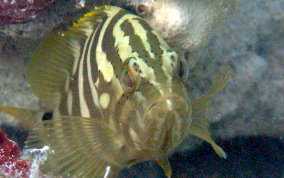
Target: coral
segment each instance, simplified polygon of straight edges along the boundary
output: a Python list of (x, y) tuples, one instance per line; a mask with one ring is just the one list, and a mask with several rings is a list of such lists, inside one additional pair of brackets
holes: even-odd
[(55, 0), (13, 0), (15, 1), (0, 0), (0, 25), (3, 24), (11, 24), (24, 23), (29, 21), (35, 18), (45, 12), (46, 10)]
[(206, 44), (207, 41), (217, 25), (227, 16), (233, 11), (235, 4), (234, 0), (229, 1), (227, 0), (210, 0), (212, 1), (204, 0), (179, 0), (175, 1), (169, 0), (161, 0), (157, 1), (153, 0), (128, 0), (128, 6), (133, 9), (135, 9), (136, 13), (141, 16), (152, 25), (155, 29), (159, 31), (164, 39), (172, 46), (183, 49), (194, 49)]
[(20, 158), (21, 153), (20, 149), (16, 143), (8, 139), (6, 133), (2, 131), (0, 131), (0, 175), (15, 177), (20, 177), (24, 178), (29, 176), (31, 165), (29, 162)]

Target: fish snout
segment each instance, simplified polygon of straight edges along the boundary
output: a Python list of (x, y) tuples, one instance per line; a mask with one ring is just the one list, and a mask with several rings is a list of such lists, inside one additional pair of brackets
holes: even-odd
[(170, 151), (182, 141), (188, 133), (188, 131), (191, 121), (191, 113), (190, 104), (185, 98), (178, 96), (172, 95), (160, 98), (157, 102), (152, 103), (149, 107), (145, 119), (145, 131), (147, 131), (147, 135), (145, 132), (143, 139), (142, 139), (146, 146), (147, 145), (150, 150), (163, 150), (166, 152)]

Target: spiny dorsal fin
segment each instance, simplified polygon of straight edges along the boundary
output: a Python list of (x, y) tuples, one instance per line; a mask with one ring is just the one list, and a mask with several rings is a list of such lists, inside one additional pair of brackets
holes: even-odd
[(42, 171), (46, 173), (50, 172), (54, 175), (72, 175), (82, 177), (93, 177), (94, 175), (97, 177), (104, 177), (107, 168), (109, 167), (113, 170), (117, 171), (121, 168), (121, 166), (107, 159), (110, 155), (116, 156), (111, 150), (115, 150), (116, 146), (111, 139), (115, 136), (110, 129), (99, 119), (78, 117), (66, 116), (62, 116), (62, 120), (51, 120), (43, 121), (44, 128), (34, 129), (32, 134), (26, 142), (28, 148), (32, 148), (41, 146), (48, 145), (52, 151), (48, 156), (47, 160), (42, 167)]
[(59, 102), (61, 93), (64, 89), (65, 84), (68, 78), (71, 75), (74, 62), (76, 60), (80, 57), (80, 53), (85, 41), (93, 30), (95, 30), (107, 15), (105, 12), (110, 8), (107, 6), (103, 6), (92, 11), (86, 14), (75, 23), (73, 25), (68, 31), (60, 31), (55, 34), (50, 36), (47, 40), (45, 40), (35, 52), (30, 63), (29, 63), (27, 72), (28, 80), (34, 92), (40, 99), (47, 108), (47, 109), (51, 110), (57, 107)]
[(226, 154), (214, 141), (211, 137), (209, 130), (208, 123), (207, 111), (209, 110), (209, 103), (212, 96), (223, 89), (227, 84), (231, 76), (231, 72), (229, 68), (225, 67), (221, 67), (221, 71), (213, 81), (208, 94), (203, 97), (200, 98), (193, 101), (192, 112), (193, 121), (190, 127), (190, 134), (194, 135), (210, 143), (213, 148), (218, 155), (223, 158), (226, 158)]

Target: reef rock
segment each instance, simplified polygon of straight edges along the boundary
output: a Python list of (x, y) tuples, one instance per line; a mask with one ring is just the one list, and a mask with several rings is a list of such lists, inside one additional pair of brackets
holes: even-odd
[(23, 0), (16, 0), (12, 1), (2, 0), (0, 2), (0, 25), (3, 24), (11, 24), (24, 23), (36, 18), (38, 16), (45, 12), (47, 9), (55, 0)]

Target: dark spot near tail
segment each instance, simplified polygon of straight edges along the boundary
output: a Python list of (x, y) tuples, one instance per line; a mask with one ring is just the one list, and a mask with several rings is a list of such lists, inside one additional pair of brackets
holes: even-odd
[(45, 112), (42, 118), (42, 121), (48, 120), (52, 120), (53, 116), (53, 112), (52, 111), (50, 112)]

